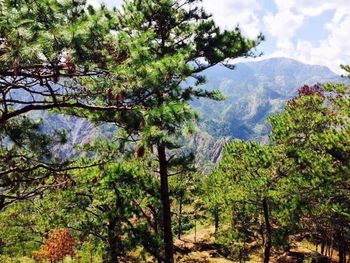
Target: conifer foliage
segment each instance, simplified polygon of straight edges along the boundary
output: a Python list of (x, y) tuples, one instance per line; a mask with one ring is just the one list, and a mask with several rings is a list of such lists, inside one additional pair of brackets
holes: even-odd
[[(125, 0), (121, 8), (109, 9), (102, 5), (96, 9), (83, 0), (0, 0), (0, 253), (30, 255), (37, 260), (53, 262), (62, 261), (69, 255), (74, 261), (88, 250), (90, 263), (97, 258), (106, 263), (154, 261), (168, 263), (175, 263), (174, 230), (180, 241), (188, 230), (196, 233), (198, 223), (214, 226), (215, 247), (225, 258), (247, 262), (253, 253), (259, 253), (264, 263), (282, 253), (288, 253), (295, 243), (305, 240), (321, 248), (320, 254), (310, 255), (312, 263), (321, 255), (331, 257), (336, 249), (340, 263), (349, 262), (350, 242), (350, 88), (348, 83), (304, 85), (295, 97), (287, 102), (283, 111), (269, 118), (271, 133), (267, 144), (234, 140), (225, 145), (222, 158), (209, 173), (199, 166), (195, 155), (184, 146), (195, 129), (198, 114), (190, 104), (195, 99), (223, 100), (224, 96), (218, 91), (206, 86), (205, 70), (217, 65), (233, 68), (232, 60), (255, 55), (255, 48), (264, 38), (260, 35), (253, 39), (246, 38), (238, 26), (232, 30), (222, 30), (204, 10), (200, 0)], [(65, 132), (50, 134), (42, 129), (45, 120), (35, 119), (31, 113), (40, 110), (49, 110), (49, 115), (57, 113), (78, 117), (109, 130), (111, 134), (77, 148), (79, 157), (67, 160), (53, 152), (58, 145), (67, 141)], [(49, 230), (41, 247), (39, 243)], [(349, 74), (350, 67), (342, 66)]]
[[(252, 55), (252, 49), (263, 39), (259, 35), (256, 40), (246, 39), (241, 33), (239, 27), (232, 31), (224, 31), (219, 28), (205, 11), (199, 5), (200, 1), (192, 0), (150, 0), (142, 1), (136, 0), (125, 2), (121, 11), (116, 16), (115, 31), (118, 32), (117, 41), (124, 50), (119, 50), (120, 53), (125, 52), (128, 59), (116, 67), (113, 73), (121, 80), (114, 83), (111, 90), (112, 94), (123, 94), (124, 101), (135, 106), (131, 112), (123, 113), (113, 117), (104, 115), (96, 118), (100, 121), (115, 121), (123, 126), (126, 137), (136, 134), (140, 136), (140, 144), (145, 148), (154, 152), (156, 156), (159, 176), (161, 185), (160, 190), (163, 209), (163, 233), (165, 249), (164, 262), (173, 262), (173, 243), (168, 178), (171, 173), (171, 164), (178, 156), (170, 157), (170, 152), (180, 146), (178, 140), (182, 135), (191, 130), (197, 115), (189, 104), (191, 99), (202, 97), (218, 100), (222, 99), (222, 95), (216, 91), (207, 91), (200, 87), (206, 80), (200, 73), (209, 68), (219, 63), (225, 63), (229, 59)], [(106, 96), (101, 98), (108, 102), (111, 98)]]
[[(96, 10), (86, 4), (86, 1), (77, 0), (65, 1), (5, 0), (0, 2), (0, 176), (0, 185), (3, 189), (0, 193), (0, 210), (6, 206), (16, 201), (32, 197), (46, 190), (48, 184), (57, 183), (47, 179), (68, 175), (64, 171), (70, 162), (63, 160), (54, 160), (51, 146), (65, 141), (63, 133), (57, 134), (43, 135), (41, 127), (42, 122), (28, 118), (28, 113), (40, 110), (71, 108), (81, 108), (93, 110), (107, 110), (104, 106), (97, 103), (92, 90), (80, 84), (82, 79), (106, 78), (106, 69), (108, 64), (115, 64), (115, 49), (111, 43), (108, 9), (102, 9)], [(108, 110), (119, 111), (125, 106), (118, 107), (108, 107)]]
[[(272, 128), (270, 145), (261, 146), (254, 142), (235, 141), (226, 145), (224, 157), (217, 168), (209, 177), (207, 181), (209, 193), (216, 198), (207, 200), (209, 208), (221, 211), (220, 219), (229, 217), (232, 227), (227, 231), (220, 231), (218, 242), (226, 247), (228, 255), (235, 256), (239, 255), (241, 259), (248, 259), (254, 240), (259, 240), (260, 245), (264, 250), (263, 262), (270, 262), (270, 253), (272, 249), (288, 252), (293, 245), (292, 239), (297, 240), (307, 239), (315, 244), (316, 248), (320, 245), (322, 254), (331, 257), (334, 248), (339, 251), (339, 262), (346, 262), (349, 245), (348, 235), (350, 206), (348, 195), (349, 169), (350, 138), (349, 125), (349, 85), (345, 83), (336, 84), (332, 83), (310, 86), (306, 85), (300, 88), (297, 96), (288, 102), (284, 111), (271, 117), (270, 121)], [(226, 182), (217, 188), (217, 182)]]

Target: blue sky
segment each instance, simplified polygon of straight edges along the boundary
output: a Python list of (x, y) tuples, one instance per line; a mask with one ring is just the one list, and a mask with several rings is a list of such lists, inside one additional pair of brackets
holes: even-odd
[[(203, 0), (202, 4), (208, 12), (212, 13), (214, 18), (218, 24), (224, 28), (230, 29), (239, 24), (243, 32), (249, 37), (253, 38), (260, 32), (265, 35), (266, 41), (259, 46), (258, 50), (264, 53), (263, 57), (258, 59), (273, 57), (290, 57), (309, 64), (315, 64), (328, 66), (332, 70), (338, 73), (342, 73), (339, 67), (340, 64), (350, 64), (350, 0)], [(124, 0), (88, 0), (89, 4), (97, 5), (102, 2), (106, 3), (109, 7), (116, 6), (120, 6)]]

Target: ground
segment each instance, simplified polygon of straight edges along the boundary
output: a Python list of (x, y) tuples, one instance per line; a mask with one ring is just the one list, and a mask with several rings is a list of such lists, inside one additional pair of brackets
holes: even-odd
[[(192, 232), (183, 236), (179, 239), (175, 239), (176, 261), (178, 263), (234, 263), (239, 261), (233, 261), (226, 259), (219, 253), (216, 244), (215, 246), (214, 231), (214, 227), (206, 226), (199, 226), (196, 232)], [(291, 253), (282, 255), (278, 255), (272, 254), (271, 263), (315, 263), (312, 261), (307, 260), (308, 255), (316, 253), (314, 245), (306, 241), (295, 243), (295, 247), (291, 251)], [(14, 261), (10, 258), (5, 258), (0, 256), (0, 263), (11, 263), (15, 262), (20, 263), (34, 263), (34, 260), (26, 257), (18, 258)], [(262, 263), (261, 251), (256, 251), (256, 253), (252, 255), (250, 260), (244, 263)], [(336, 251), (333, 254), (333, 261), (320, 257), (317, 263), (332, 263), (338, 262), (338, 259)], [(64, 263), (72, 263), (85, 262), (78, 259), (73, 260), (66, 257)], [(132, 257), (135, 259), (129, 259), (124, 262), (131, 263), (140, 263), (139, 259)], [(97, 263), (102, 262), (99, 257), (92, 260), (92, 263)], [(149, 258), (148, 263), (153, 263), (155, 259)]]
[[(213, 235), (214, 231), (214, 227), (201, 227), (196, 233), (194, 232), (183, 236), (175, 241), (176, 251), (176, 262), (183, 263), (228, 263), (237, 262), (226, 259), (221, 255), (219, 254), (215, 245)], [(287, 263), (312, 262), (306, 260), (309, 255), (317, 253), (314, 245), (306, 241), (296, 243), (293, 249), (291, 249), (291, 253), (282, 255), (273, 255), (270, 263)], [(262, 261), (261, 253), (257, 253), (252, 255), (250, 260), (245, 263), (261, 263)], [(332, 262), (324, 258), (320, 255), (319, 263), (338, 262), (337, 254), (335, 251)]]

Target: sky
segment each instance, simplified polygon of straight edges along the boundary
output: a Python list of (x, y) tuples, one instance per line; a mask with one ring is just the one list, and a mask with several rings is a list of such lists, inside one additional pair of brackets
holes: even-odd
[[(337, 73), (342, 73), (339, 64), (350, 64), (350, 0), (203, 0), (202, 4), (207, 12), (211, 13), (215, 21), (223, 28), (228, 29), (233, 28), (239, 25), (242, 31), (247, 37), (254, 38), (261, 32), (265, 37), (266, 40), (258, 47), (258, 52), (264, 53), (259, 59), (274, 57), (287, 57), (295, 59), (308, 64), (314, 64), (327, 66), (333, 71)], [(97, 6), (102, 2), (110, 7), (122, 5), (123, 0), (88, 0), (88, 3)]]

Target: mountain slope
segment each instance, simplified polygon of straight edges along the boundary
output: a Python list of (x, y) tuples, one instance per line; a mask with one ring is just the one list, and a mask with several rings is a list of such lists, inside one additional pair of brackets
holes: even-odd
[[(334, 81), (341, 81), (340, 77), (325, 67), (321, 66), (307, 65), (294, 60), (283, 58), (275, 58), (257, 62), (241, 63), (237, 65), (235, 70), (231, 70), (223, 66), (216, 66), (203, 73), (208, 81), (205, 88), (210, 89), (218, 89), (226, 96), (226, 100), (217, 102), (203, 99), (195, 100), (190, 103), (201, 113), (198, 132), (190, 139), (184, 150), (196, 152), (199, 160), (215, 162), (221, 157), (222, 144), (233, 138), (248, 140), (254, 139), (266, 142), (270, 129), (266, 121), (268, 117), (277, 112), (282, 110), (286, 102), (295, 95), (299, 87), (305, 84), (313, 84), (317, 82)], [(56, 151), (59, 156), (65, 156), (69, 158), (78, 155), (74, 149), (74, 145), (82, 145), (91, 141), (98, 136), (102, 135), (109, 139), (114, 130), (113, 126), (109, 125), (98, 127), (82, 119), (37, 112), (33, 116), (44, 118), (43, 132), (48, 132), (63, 129), (68, 131), (68, 143), (62, 146)]]
[(226, 100), (220, 102), (216, 102), (203, 99), (193, 101), (193, 105), (202, 115), (201, 128), (217, 138), (224, 136), (246, 140), (262, 138), (268, 134), (270, 129), (265, 120), (273, 114), (282, 110), (286, 102), (291, 98), (296, 95), (298, 88), (306, 84), (310, 85), (318, 82), (337, 81), (341, 81), (341, 78), (324, 66), (307, 65), (291, 59), (283, 58), (273, 58), (257, 62), (241, 63), (237, 65), (235, 70), (231, 70), (222, 66), (217, 66), (212, 68), (205, 72), (208, 82), (205, 86), (209, 89), (215, 88), (219, 90), (226, 96)]

